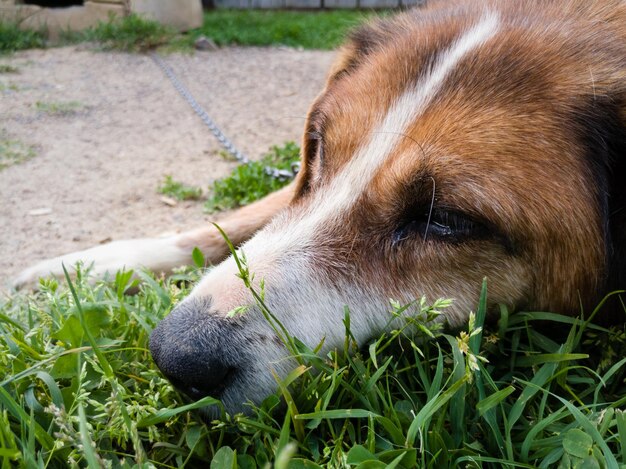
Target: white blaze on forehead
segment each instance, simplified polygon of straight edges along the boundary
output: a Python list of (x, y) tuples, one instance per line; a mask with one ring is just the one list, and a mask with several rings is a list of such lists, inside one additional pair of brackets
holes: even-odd
[[(337, 217), (353, 206), (369, 185), (376, 171), (387, 159), (402, 138), (407, 129), (425, 110), (437, 94), (448, 76), (465, 56), (492, 38), (497, 33), (499, 21), (496, 13), (488, 12), (477, 23), (462, 34), (450, 47), (439, 54), (429, 72), (423, 75), (414, 86), (404, 92), (390, 108), (366, 141), (329, 185), (329, 186), (317, 192), (308, 212), (293, 225), (289, 227), (289, 235), (278, 238), (275, 231), (271, 228), (264, 233), (272, 232), (271, 242), (277, 253), (289, 247), (284, 243), (296, 242), (301, 245), (312, 238), (319, 229), (322, 223), (332, 223), (337, 221)], [(278, 229), (280, 223), (274, 224)]]
[[(450, 47), (438, 56), (430, 72), (421, 77), (413, 87), (407, 90), (389, 110), (384, 119), (371, 135), (367, 144), (363, 145), (358, 152), (335, 180), (332, 187), (335, 191), (329, 191), (324, 195), (335, 205), (344, 205), (346, 209), (352, 205), (369, 184), (375, 171), (386, 160), (403, 136), (407, 129), (424, 111), (437, 94), (449, 74), (465, 55), (494, 36), (498, 26), (498, 17), (491, 13), (484, 16), (481, 21), (456, 40)], [(333, 206), (331, 210), (335, 212), (339, 207)]]
[(424, 111), (437, 94), (445, 80), (462, 58), (494, 36), (498, 27), (498, 17), (493, 13), (488, 13), (479, 22), (461, 36), (446, 50), (438, 56), (429, 73), (422, 76), (414, 86), (406, 91), (390, 109), (378, 127), (372, 133), (367, 143), (363, 145), (334, 181), (331, 190), (320, 195), (331, 203), (327, 207), (333, 212), (350, 207), (368, 186), (377, 168), (386, 160), (403, 136), (407, 129)]

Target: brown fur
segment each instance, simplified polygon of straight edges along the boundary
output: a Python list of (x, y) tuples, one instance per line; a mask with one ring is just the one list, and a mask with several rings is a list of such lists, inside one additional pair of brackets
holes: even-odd
[[(524, 307), (578, 313), (581, 304), (588, 310), (611, 288), (623, 288), (626, 281), (624, 195), (619, 182), (624, 175), (623, 141), (606, 156), (589, 154), (610, 143), (610, 136), (600, 134), (608, 113), (613, 113), (613, 126), (623, 133), (626, 116), (626, 1), (620, 0), (514, 1), (438, 1), (391, 18), (377, 21), (356, 31), (342, 49), (330, 72), (326, 87), (311, 107), (303, 141), (303, 169), (294, 185), (219, 221), (235, 244), (241, 244), (290, 203), (299, 211), (347, 165), (363, 141), (363, 135), (381, 118), (409, 84), (432, 65), (434, 58), (488, 10), (497, 11), (503, 27), (494, 41), (462, 60), (420, 118), (408, 130), (392, 158), (377, 171), (367, 195), (354, 209), (359, 213), (326, 230), (317, 247), (317, 263), (330, 279), (339, 271), (349, 271), (393, 294), (408, 276), (411, 284), (448, 284), (443, 278), (452, 275), (470, 288), (484, 276), (490, 277), (492, 299)], [(462, 211), (486, 223), (497, 236), (454, 247), (426, 241), (418, 250), (394, 251), (389, 244), (389, 228), (395, 225), (404, 206), (430, 203), (434, 190), (436, 205)], [(172, 239), (183, 254), (159, 262), (146, 259), (141, 265), (166, 269), (190, 261), (190, 249), (198, 245), (211, 262), (221, 261), (229, 252), (214, 227), (204, 227)], [(81, 258), (98, 264), (100, 255), (89, 250), (43, 263), (23, 273), (17, 284), (32, 282), (40, 275), (60, 271), (61, 262)], [(121, 259), (107, 264), (107, 269), (128, 265)], [(366, 264), (359, 257), (365, 252), (376, 253)], [(316, 154), (323, 140), (324, 162)]]
[[(403, 190), (420, 174), (427, 186), (422, 196), (429, 201), (428, 178), (434, 178), (438, 203), (481, 216), (512, 241), (512, 253), (487, 244), (449, 253), (443, 248), (434, 256), (435, 264), (416, 260), (409, 272), (422, 271), (424, 283), (450, 270), (445, 255), (454, 255), (455, 275), (465, 276), (468, 284), (476, 284), (482, 275), (490, 275), (492, 288), (506, 292), (528, 283), (525, 294), (514, 300), (519, 306), (577, 313), (581, 303), (589, 309), (605, 293), (607, 248), (604, 244), (603, 220), (596, 203), (599, 189), (589, 177), (586, 149), (573, 118), (601, 99), (624, 104), (626, 84), (625, 67), (626, 5), (622, 1), (518, 2), (492, 2), (509, 26), (506, 32), (498, 35), (498, 43), (467, 59), (465, 66), (448, 79), (436, 102), (407, 134), (405, 142), (376, 177), (366, 212), (372, 214), (388, 208), (391, 213), (377, 221), (382, 227), (392, 225), (398, 189)], [(368, 26), (355, 34), (331, 70), (326, 89), (312, 106), (307, 131), (323, 133), (326, 158), (322, 170), (311, 152), (316, 142), (304, 137), (305, 170), (299, 182), (298, 199), (304, 199), (312, 180), (321, 185), (347, 163), (360, 143), (360, 129), (370, 129), (377, 115), (383, 114), (402, 91), (405, 83), (413, 80), (428, 63), (432, 52), (448, 45), (464, 26), (477, 20), (482, 10), (438, 1), (441, 10), (412, 12)], [(388, 272), (390, 292), (407, 267), (396, 260), (390, 265), (393, 254), (386, 252), (370, 267), (374, 278), (382, 271)], [(362, 226), (345, 233), (345, 240), (358, 238), (371, 244), (353, 251), (360, 252), (373, 247), (372, 237), (358, 236)], [(502, 280), (493, 272), (509, 270)], [(476, 247), (486, 259), (477, 259)], [(439, 20), (429, 25), (431, 16)]]

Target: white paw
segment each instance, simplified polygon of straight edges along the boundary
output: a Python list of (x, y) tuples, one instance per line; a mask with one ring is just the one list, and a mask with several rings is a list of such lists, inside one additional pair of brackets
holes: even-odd
[(187, 264), (191, 261), (191, 253), (177, 245), (175, 236), (166, 238), (152, 238), (116, 241), (82, 251), (77, 252), (42, 261), (22, 271), (13, 282), (13, 286), (17, 289), (36, 286), (40, 278), (52, 276), (58, 278), (64, 277), (63, 265), (71, 275), (77, 262), (81, 262), (87, 267), (91, 266), (90, 276), (96, 279), (103, 278), (107, 273), (113, 275), (121, 269), (132, 269), (145, 268), (158, 272), (170, 272), (173, 268)]

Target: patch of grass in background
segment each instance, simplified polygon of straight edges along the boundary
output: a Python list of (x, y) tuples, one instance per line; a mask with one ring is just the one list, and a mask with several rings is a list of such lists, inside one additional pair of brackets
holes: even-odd
[(179, 201), (186, 200), (197, 200), (201, 198), (202, 194), (202, 189), (198, 187), (187, 185), (179, 181), (174, 180), (171, 175), (166, 175), (157, 190), (160, 193), (167, 196), (172, 197)]
[(58, 102), (47, 102), (37, 101), (35, 104), (35, 108), (40, 112), (50, 115), (57, 116), (66, 116), (73, 115), (77, 113), (81, 110), (85, 109), (85, 106), (81, 103), (76, 101)]
[(63, 29), (59, 31), (59, 35), (58, 40), (53, 44), (56, 46), (64, 46), (82, 43), (84, 42), (88, 42), (91, 40), (87, 37), (88, 33), (88, 30), (75, 31), (68, 29)]
[(4, 92), (7, 91), (12, 92), (19, 91), (19, 89), (20, 89), (18, 85), (14, 83), (9, 83), (7, 84), (0, 82), (0, 92)]
[[(205, 12), (203, 26), (183, 35), (177, 34), (173, 29), (135, 14), (123, 18), (111, 17), (107, 22), (100, 22), (97, 26), (81, 31), (62, 31), (59, 44), (73, 44), (86, 41), (98, 43), (104, 50), (117, 50), (129, 52), (143, 52), (163, 45), (165, 51), (192, 51), (193, 43), (201, 34), (210, 38), (220, 45), (229, 45), (272, 46), (281, 45), (311, 49), (333, 49), (341, 43), (349, 30), (379, 13), (361, 10), (344, 10), (309, 12), (256, 10), (212, 10)], [(18, 50), (45, 46), (46, 35), (45, 31), (22, 30), (14, 23), (0, 22), (0, 54), (13, 52)]]
[(12, 165), (21, 163), (35, 156), (36, 153), (34, 147), (31, 146), (17, 140), (8, 138), (4, 133), (0, 132), (0, 171)]
[(300, 148), (293, 142), (287, 142), (281, 146), (272, 146), (269, 152), (258, 161), (251, 162), (245, 165), (238, 165), (229, 176), (215, 181), (209, 188), (209, 197), (205, 205), (206, 211), (211, 212), (230, 209), (246, 205), (265, 196), (270, 193), (288, 184), (292, 180), (280, 180), (265, 173), (265, 166), (286, 170), (290, 169), (292, 164), (299, 161)]
[(17, 23), (0, 19), (0, 55), (10, 54), (19, 50), (35, 48), (41, 48), (45, 47), (46, 43), (45, 39), (46, 35), (44, 31), (26, 30), (20, 29)]
[[(602, 328), (567, 317), (545, 313), (522, 313), (511, 315), (502, 307), (499, 324), (484, 331), (485, 292), (471, 324), (453, 336), (430, 322), (444, 313), (449, 302), (418, 300), (410, 316), (401, 304), (390, 303), (388, 318), (398, 317), (397, 328), (366, 343), (357, 343), (350, 331), (350, 314), (336, 324), (347, 332), (343, 346), (320, 357), (313, 349), (317, 344), (304, 344), (292, 337), (286, 347), (296, 349), (294, 369), (278, 394), (270, 396), (249, 415), (223, 415), (218, 421), (206, 422), (181, 398), (153, 364), (148, 349), (149, 334), (160, 319), (188, 293), (188, 284), (198, 279), (199, 271), (182, 271), (167, 280), (140, 273), (140, 281), (132, 280), (132, 272), (118, 273), (113, 280), (90, 286), (80, 270), (74, 285), (76, 295), (53, 280), (44, 281), (37, 295), (15, 295), (0, 303), (0, 466), (66, 467), (68, 462), (83, 465), (109, 462), (116, 468), (148, 463), (169, 467), (207, 467), (262, 468), (268, 463), (284, 468), (346, 467), (351, 468), (414, 468), (481, 467), (499, 469), (512, 462), (533, 467), (594, 467), (617, 468), (626, 461), (626, 367), (624, 330)], [(124, 292), (139, 286), (139, 293), (130, 297)], [(564, 331), (562, 336), (547, 335), (540, 331)], [(286, 407), (279, 404), (284, 397), (291, 402)], [(201, 404), (215, 402), (206, 397)]]
[[(135, 14), (122, 18), (111, 17), (108, 22), (101, 22), (95, 27), (88, 29), (83, 32), (83, 36), (85, 40), (96, 42), (100, 44), (105, 50), (117, 50), (129, 52), (142, 52), (166, 44), (173, 39), (176, 34), (173, 29), (155, 21), (152, 21)], [(76, 35), (73, 34), (68, 36), (76, 40)]]
[(283, 45), (293, 47), (302, 47), (306, 49), (332, 49), (341, 44), (350, 29), (374, 16), (374, 12), (355, 10), (344, 10), (309, 12), (285, 11), (253, 10), (212, 10), (205, 12), (203, 26), (187, 33), (192, 41), (200, 35), (204, 35), (211, 38), (219, 45), (228, 45), (232, 44), (258, 46)]
[(18, 68), (11, 65), (5, 64), (0, 64), (0, 74), (17, 74), (20, 72)]
[[(206, 212), (213, 213), (219, 211), (232, 209), (249, 204), (288, 184), (291, 179), (277, 179), (267, 174), (265, 169), (269, 166), (276, 169), (291, 170), (293, 164), (299, 161), (300, 147), (293, 142), (287, 142), (280, 146), (272, 146), (269, 152), (258, 161), (254, 161), (244, 165), (239, 164), (232, 170), (230, 175), (216, 180), (209, 186), (208, 194), (204, 206)], [(202, 189), (198, 187), (187, 185), (179, 181), (175, 181), (170, 175), (166, 175), (157, 188), (158, 193), (180, 200), (202, 200)], [(230, 155), (225, 152), (220, 152), (225, 159), (233, 159)]]

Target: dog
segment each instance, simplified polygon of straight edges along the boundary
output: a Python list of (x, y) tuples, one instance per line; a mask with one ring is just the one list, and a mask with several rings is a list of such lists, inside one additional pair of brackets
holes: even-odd
[[(345, 304), (351, 309), (351, 331), (360, 344), (388, 327), (388, 297), (407, 303), (420, 296), (455, 298), (444, 319), (452, 326), (462, 325), (477, 303), (482, 279), (488, 277), (490, 305), (505, 304), (515, 309), (546, 310), (574, 315), (591, 310), (606, 293), (626, 286), (626, 0), (506, 0), (464, 1), (442, 0), (365, 25), (353, 33), (340, 51), (323, 90), (310, 108), (303, 137), (300, 173), (291, 185), (225, 218), (220, 225), (245, 255), (257, 290), (264, 279), (265, 304), (292, 334), (312, 346), (324, 341), (323, 352), (341, 346), (345, 337), (341, 323)], [(153, 331), (149, 345), (155, 362), (175, 386), (194, 399), (209, 395), (220, 398), (230, 412), (242, 411), (247, 400), (257, 404), (277, 387), (271, 371), (283, 376), (293, 367), (288, 354), (238, 275), (238, 266), (217, 229), (210, 226), (169, 238), (121, 241), (46, 261), (23, 272), (16, 283), (25, 284), (80, 260), (91, 263), (95, 274), (142, 266), (162, 272), (191, 261), (192, 248), (199, 247), (209, 261), (219, 262)], [(242, 304), (250, 307), (244, 314), (227, 314)], [(624, 309), (616, 301), (619, 321)]]

